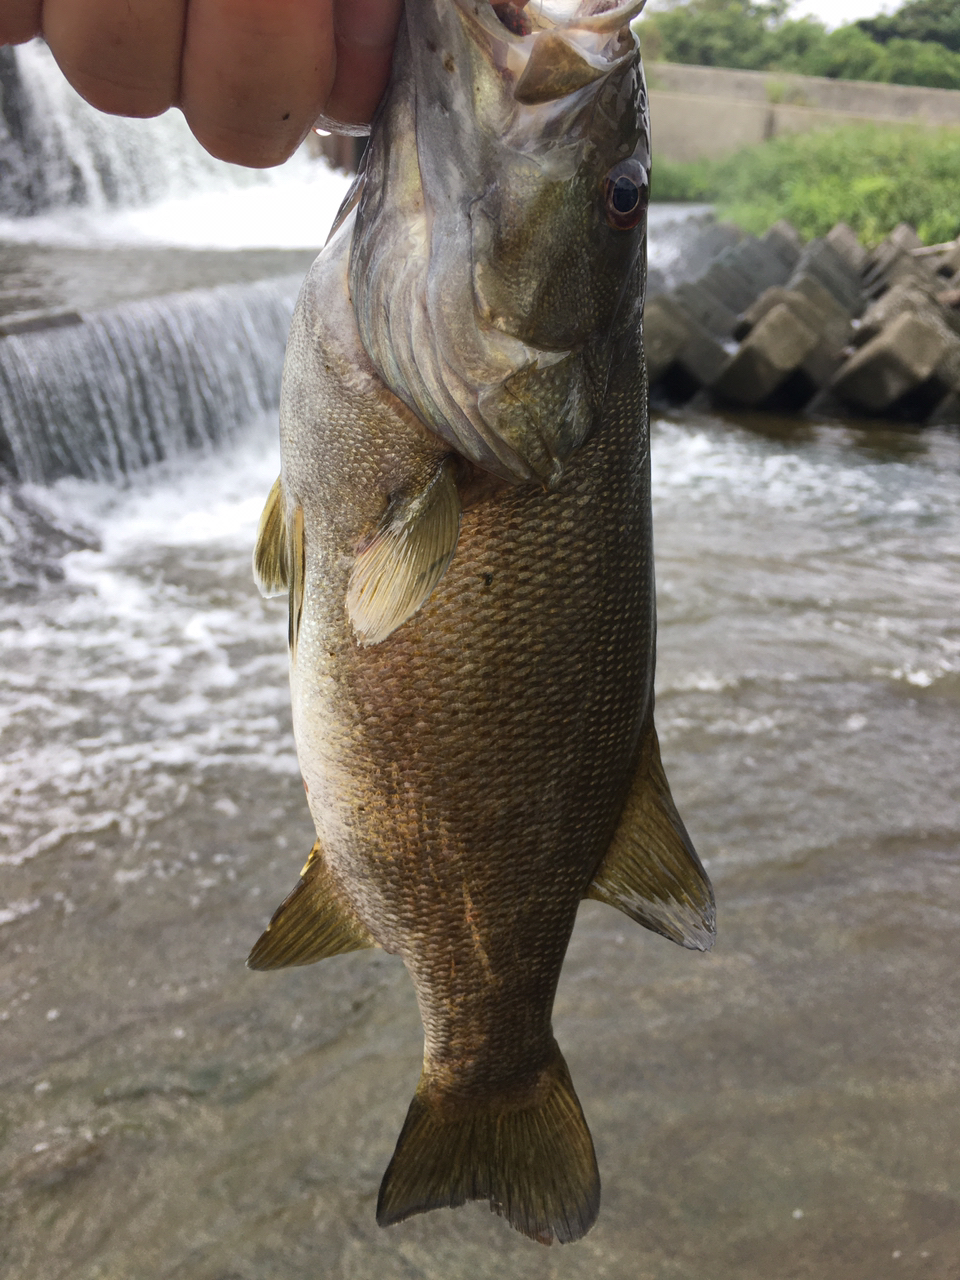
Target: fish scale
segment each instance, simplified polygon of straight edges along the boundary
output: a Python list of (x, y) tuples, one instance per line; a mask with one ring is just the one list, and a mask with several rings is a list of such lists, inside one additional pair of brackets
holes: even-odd
[[(687, 947), (708, 947), (713, 933), (713, 894), (670, 798), (653, 730), (654, 606), (646, 387), (639, 326), (645, 264), (642, 218), (648, 148), (638, 56), (626, 9), (600, 34), (584, 28), (588, 57), (566, 52), (561, 88), (551, 84), (548, 60), (527, 63), (519, 107), (503, 68), (538, 39), (502, 25), (489, 5), (421, 2), (407, 11), (409, 34), (371, 142), (369, 171), (304, 286), (288, 344), (281, 412), (282, 477), (268, 501), (254, 564), (262, 586), (290, 589), (293, 730), (318, 840), (298, 883), (250, 955), (255, 969), (307, 963), (356, 947), (379, 946), (402, 957), (413, 979), (425, 1033), (423, 1074), (381, 1189), (377, 1220), (386, 1225), (430, 1208), (484, 1198), (515, 1227), (541, 1242), (577, 1240), (597, 1217), (599, 1181), (591, 1137), (550, 1024), (554, 995), (580, 900), (595, 896)], [(502, 101), (510, 126), (530, 140), (539, 116), (569, 102), (577, 123), (562, 145), (578, 147), (573, 174), (534, 181), (528, 155), (502, 150), (491, 206), (511, 209), (510, 237), (487, 236), (482, 276), (512, 347), (491, 331), (448, 237), (471, 235), (459, 216), (485, 197), (448, 190), (434, 204), (423, 149), (431, 143), (429, 82), (448, 44), (462, 64), (467, 40), (510, 45), (490, 66), (483, 113)], [(560, 221), (557, 263), (578, 243), (590, 302), (547, 288), (526, 289), (523, 314), (513, 315), (506, 279), (532, 270), (528, 244), (550, 209)], [(446, 355), (464, 367), (441, 367), (411, 347), (399, 364), (392, 356), (405, 308), (431, 299)], [(396, 257), (410, 225), (423, 237), (423, 208), (440, 210), (413, 260)], [(438, 433), (432, 414), (453, 396), (459, 407)], [(591, 109), (592, 95), (620, 103), (621, 119)], [(565, 397), (581, 424), (572, 433), (556, 414)], [(637, 218), (623, 217), (623, 190), (637, 192)], [(453, 271), (433, 292), (417, 272)], [(427, 34), (436, 46), (425, 70), (416, 53)], [(562, 332), (571, 343), (560, 364), (549, 344)], [(617, 208), (604, 203), (611, 172), (620, 183)], [(358, 301), (371, 280), (381, 292), (373, 309)], [(390, 131), (415, 118), (417, 144)], [(404, 362), (423, 356), (412, 384), (403, 383)], [(495, 443), (476, 455), (477, 429)], [(477, 148), (489, 155), (500, 135)]]

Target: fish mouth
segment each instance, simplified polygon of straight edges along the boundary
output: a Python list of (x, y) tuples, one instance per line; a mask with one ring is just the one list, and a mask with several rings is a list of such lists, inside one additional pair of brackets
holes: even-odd
[(500, 22), (515, 34), (524, 35), (540, 30), (553, 30), (566, 27), (609, 32), (617, 30), (633, 21), (645, 7), (647, 0), (630, 0), (623, 4), (617, 4), (615, 0), (490, 0), (491, 7)]
[[(364, 193), (358, 203), (350, 261), (350, 291), (362, 344), (383, 382), (429, 430), (482, 470), (513, 483), (557, 484), (567, 459), (585, 440), (597, 419), (607, 380), (606, 343), (638, 250), (614, 247), (606, 221), (594, 223), (603, 173), (633, 155), (646, 133), (645, 96), (638, 44), (629, 24), (644, 7), (644, 0), (423, 0), (409, 4), (390, 93), (372, 137)], [(594, 255), (622, 265), (603, 269), (615, 282), (584, 289), (573, 299), (563, 297), (564, 278), (543, 265), (556, 260), (579, 273)], [(490, 267), (478, 285), (478, 262)], [(544, 254), (546, 239), (556, 251)]]
[(643, 10), (648, 0), (630, 0), (620, 5), (614, 0), (479, 0), (455, 0), (465, 20), (474, 27), (480, 47), (485, 49), (491, 65), (505, 79), (513, 82), (513, 97), (522, 104), (533, 105), (562, 98), (607, 76), (630, 52), (622, 43), (630, 24)]

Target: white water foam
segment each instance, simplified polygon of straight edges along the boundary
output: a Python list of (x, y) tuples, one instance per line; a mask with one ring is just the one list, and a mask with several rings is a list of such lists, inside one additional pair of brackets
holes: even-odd
[(266, 171), (255, 185), (214, 187), (182, 195), (168, 197), (143, 207), (58, 210), (26, 219), (0, 218), (0, 240), (67, 245), (151, 244), (196, 248), (242, 249), (247, 248), (321, 248), (351, 181), (350, 176), (333, 170), (322, 160), (309, 160), (298, 155), (276, 170)]
[(269, 170), (251, 169), (213, 159), (194, 138), (182, 114), (175, 108), (154, 119), (129, 119), (101, 114), (84, 101), (66, 81), (45, 44), (35, 40), (16, 49), (16, 60), (31, 125), (32, 164), (42, 174), (51, 210), (33, 217), (0, 217), (0, 239), (73, 245), (139, 243), (228, 248), (321, 246), (351, 180), (301, 149), (283, 165)]
[(100, 545), (64, 556), (64, 581), (25, 603), (17, 597), (0, 610), (0, 724), (6, 764), (0, 783), (0, 865), (17, 866), (57, 848), (66, 837), (119, 831), (134, 846), (154, 814), (176, 808), (210, 769), (255, 770), (257, 775), (294, 774), (298, 765), (288, 736), (284, 605), (260, 600), (251, 580), (250, 556), (259, 510), (279, 467), (274, 423), (263, 423), (226, 456), (202, 458), (188, 469), (169, 470), (121, 491), (111, 485), (67, 480), (47, 489), (27, 487), (24, 495), (58, 523), (84, 526)]

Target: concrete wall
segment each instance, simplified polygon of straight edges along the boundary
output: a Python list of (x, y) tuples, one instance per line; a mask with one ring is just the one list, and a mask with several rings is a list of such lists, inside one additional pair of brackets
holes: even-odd
[(723, 155), (785, 133), (793, 133), (857, 122), (914, 123), (960, 127), (960, 91), (837, 80), (769, 72), (757, 72), (657, 63), (647, 67), (656, 155), (676, 161)]

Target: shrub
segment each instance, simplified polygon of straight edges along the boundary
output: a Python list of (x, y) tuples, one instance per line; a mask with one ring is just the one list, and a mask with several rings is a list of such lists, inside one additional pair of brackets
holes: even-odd
[(960, 202), (957, 198), (960, 170), (960, 129), (926, 129), (916, 126), (859, 125), (779, 138), (715, 161), (705, 160), (684, 164), (655, 161), (652, 188), (655, 199), (715, 202), (721, 215), (758, 234), (779, 218), (786, 217), (807, 237), (823, 235), (838, 221), (847, 221), (865, 244), (878, 243), (900, 220), (912, 223), (925, 243), (938, 243), (960, 236)]

